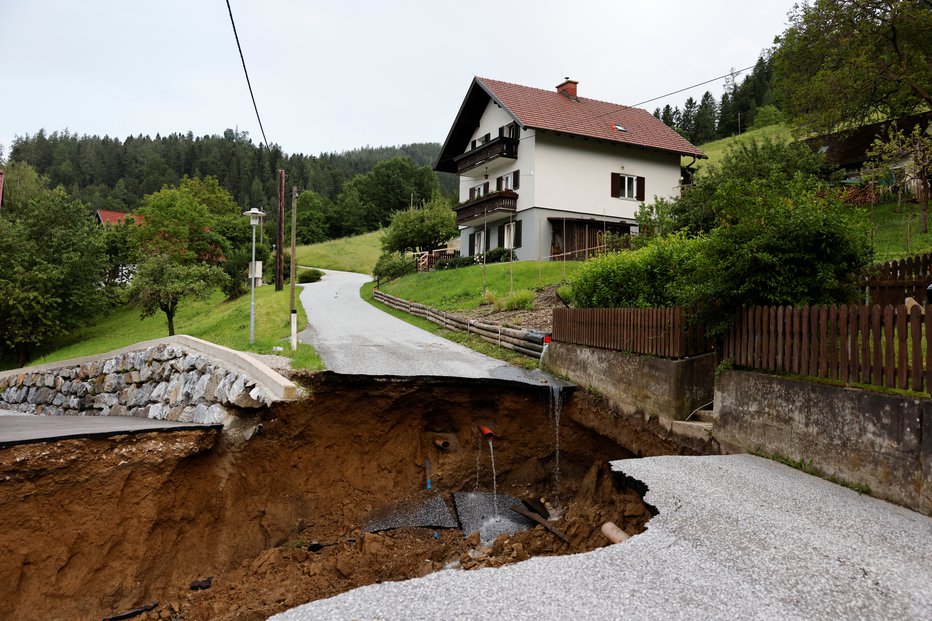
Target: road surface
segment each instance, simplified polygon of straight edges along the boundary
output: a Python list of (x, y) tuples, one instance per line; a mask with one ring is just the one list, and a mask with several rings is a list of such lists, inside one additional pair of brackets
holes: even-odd
[(299, 298), (308, 316), (309, 327), (299, 335), (299, 339), (314, 346), (328, 369), (343, 374), (386, 376), (437, 376), (510, 380), (536, 384), (546, 384), (553, 379), (538, 372), (527, 372), (420, 329), (377, 309), (359, 296), (359, 288), (372, 278), (360, 274), (323, 269), (325, 276), (321, 281), (304, 286)]
[(416, 620), (499, 619), (519, 620), (706, 619), (748, 619), (785, 620), (932, 619), (932, 518), (880, 501), (765, 459), (747, 455), (697, 457), (657, 457), (612, 462), (615, 469), (648, 484), (646, 500), (660, 511), (648, 524), (647, 531), (620, 544), (573, 556), (535, 558), (515, 565), (471, 571), (445, 570), (420, 579), (371, 585), (272, 616), (273, 621), (300, 621), (345, 619)]

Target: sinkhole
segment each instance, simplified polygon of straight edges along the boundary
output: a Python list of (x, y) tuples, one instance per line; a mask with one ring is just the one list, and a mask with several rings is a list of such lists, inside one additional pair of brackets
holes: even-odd
[(672, 451), (638, 429), (620, 434), (632, 441), (618, 443), (576, 422), (610, 417), (593, 396), (505, 382), (417, 378), (374, 378), (320, 374), (295, 377), (309, 389), (307, 398), (273, 407), (252, 422), (248, 440), (196, 432), (139, 435), (15, 447), (0, 452), (0, 502), (10, 528), (0, 546), (0, 577), (14, 595), (0, 599), (0, 618), (104, 618), (138, 610), (138, 618), (262, 620), (275, 612), (371, 583), (407, 579), (438, 571), (461, 571), (500, 566), (538, 556), (585, 552), (609, 543), (600, 531), (604, 522), (614, 522), (630, 536), (642, 532), (652, 513), (636, 483), (610, 471), (608, 461)]

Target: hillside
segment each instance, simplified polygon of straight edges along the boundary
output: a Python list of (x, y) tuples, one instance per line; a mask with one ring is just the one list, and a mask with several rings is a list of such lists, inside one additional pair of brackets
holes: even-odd
[[(728, 148), (742, 141), (770, 139), (775, 140), (791, 140), (793, 136), (789, 127), (782, 124), (776, 124), (757, 129), (753, 129), (738, 135), (705, 143), (697, 146), (707, 155), (708, 159), (700, 160), (693, 165), (701, 169), (705, 165), (719, 162)], [(692, 162), (692, 157), (683, 157), (681, 164), (685, 166)]]

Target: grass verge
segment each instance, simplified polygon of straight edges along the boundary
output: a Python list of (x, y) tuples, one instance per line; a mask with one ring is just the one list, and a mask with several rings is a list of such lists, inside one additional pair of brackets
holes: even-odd
[[(207, 300), (182, 302), (175, 318), (176, 332), (204, 339), (236, 350), (278, 354), (290, 357), (292, 353), (286, 339), (290, 338), (290, 293), (288, 288), (276, 293), (273, 286), (264, 286), (256, 289), (255, 343), (249, 345), (250, 295), (245, 295), (233, 301), (226, 301), (218, 289)], [(60, 341), (54, 349), (31, 361), (31, 365), (103, 353), (142, 341), (168, 336), (167, 325), (163, 312), (140, 320), (138, 309), (126, 305), (101, 318), (96, 324), (76, 330)], [(291, 361), (293, 368), (322, 369), (323, 365), (310, 345), (300, 344)], [(299, 330), (307, 324), (304, 313), (299, 309)], [(282, 352), (272, 352), (275, 346), (283, 347)]]
[(832, 475), (827, 475), (817, 467), (814, 464), (813, 460), (799, 459), (794, 459), (778, 453), (766, 454), (762, 449), (758, 448), (751, 452), (752, 454), (781, 463), (790, 467), (839, 485), (846, 487), (860, 494), (870, 494), (871, 490), (869, 485), (862, 483), (855, 483), (844, 480)]
[(380, 240), (382, 231), (376, 231), (356, 236), (337, 239), (315, 244), (300, 246), (296, 249), (296, 262), (302, 266), (343, 271), (371, 274), (381, 252)]
[(483, 282), (486, 290), (503, 299), (512, 291), (532, 290), (568, 282), (584, 265), (581, 261), (554, 262), (519, 261), (511, 264), (503, 263), (487, 265), (483, 277), (483, 266), (478, 265), (454, 269), (410, 274), (385, 284), (381, 288), (385, 293), (424, 304), (440, 310), (450, 311), (474, 309), (486, 302), (483, 295)]
[(395, 309), (375, 300), (373, 296), (374, 282), (369, 282), (361, 287), (360, 294), (363, 299), (377, 308), (410, 324), (429, 332), (465, 346), (478, 352), (512, 365), (530, 370), (537, 369), (540, 363), (536, 360), (489, 343), (477, 335), (446, 329), (424, 318), (416, 317), (405, 312)]

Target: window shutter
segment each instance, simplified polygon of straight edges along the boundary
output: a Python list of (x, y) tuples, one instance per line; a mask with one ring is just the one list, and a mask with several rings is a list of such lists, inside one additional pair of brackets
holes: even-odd
[(499, 225), (497, 233), (497, 247), (502, 248), (504, 247), (505, 229), (505, 225)]
[(641, 201), (645, 201), (645, 178), (640, 176), (636, 177), (636, 200)]
[(513, 185), (512, 189), (514, 190), (518, 190), (519, 188), (519, 170), (515, 170), (513, 173)]
[(522, 226), (522, 222), (519, 220), (514, 222), (513, 245), (514, 248), (520, 248), (522, 244), (521, 237)]
[(618, 173), (611, 173), (611, 196), (618, 199), (621, 195), (621, 175)]
[(473, 200), (475, 197), (475, 188), (473, 187), (469, 189), (469, 200)]
[(475, 233), (471, 233), (468, 238), (468, 252), (469, 256), (475, 256)]
[(488, 143), (491, 139), (491, 135), (492, 134), (488, 133), (482, 138), (484, 138), (484, 142)]
[(498, 176), (496, 180), (496, 191), (502, 191), (503, 187), (503, 182), (504, 180), (502, 176)]
[(483, 185), (483, 195), (485, 195), (489, 193), (490, 184), (487, 180)]

